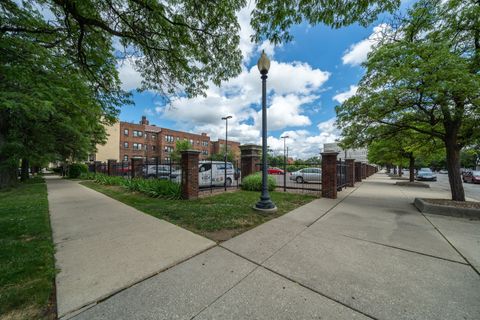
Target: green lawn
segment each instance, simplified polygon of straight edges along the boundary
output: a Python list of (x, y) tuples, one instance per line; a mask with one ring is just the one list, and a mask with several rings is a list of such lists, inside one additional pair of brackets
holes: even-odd
[(91, 181), (81, 183), (87, 186), (153, 216), (163, 219), (216, 241), (226, 240), (257, 225), (284, 214), (315, 199), (313, 196), (278, 192), (272, 192), (271, 196), (278, 208), (277, 214), (263, 215), (251, 208), (259, 199), (260, 193), (247, 191), (230, 192), (194, 200), (170, 200), (148, 197), (138, 193), (131, 193), (119, 186), (104, 186)]
[(53, 252), (54, 254), (48, 210), (47, 190), (43, 179), (34, 179), (28, 183), (0, 192), (0, 319), (54, 319), (54, 307), (50, 299), (52, 295), (55, 274)]

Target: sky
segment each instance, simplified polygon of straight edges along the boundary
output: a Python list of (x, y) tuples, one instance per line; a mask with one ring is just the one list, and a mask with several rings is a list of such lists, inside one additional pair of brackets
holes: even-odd
[[(263, 49), (271, 60), (267, 83), (268, 98), (267, 96), (268, 145), (275, 154), (283, 154), (284, 143), (280, 136), (289, 135), (286, 141), (291, 157), (305, 159), (318, 155), (324, 143), (335, 142), (341, 135), (335, 124), (335, 106), (340, 104), (356, 92), (357, 85), (364, 72), (361, 63), (365, 61), (379, 31), (388, 26), (389, 16), (384, 14), (368, 27), (354, 25), (338, 29), (332, 29), (323, 25), (311, 26), (304, 24), (296, 26), (292, 29), (294, 41), (275, 47), (267, 41), (257, 45), (250, 42), (250, 36), (253, 32), (249, 24), (251, 8), (246, 7), (237, 14), (241, 28), (240, 48), (243, 54), (242, 71), (239, 75), (218, 87), (213, 85), (207, 90), (207, 96), (189, 99), (181, 98), (173, 101), (171, 105), (164, 105), (161, 98), (153, 92), (138, 93), (134, 90), (140, 86), (141, 77), (128, 62), (118, 66), (123, 89), (133, 92), (134, 106), (125, 106), (121, 108), (120, 121), (138, 122), (143, 114), (147, 117), (152, 125), (195, 133), (207, 133), (213, 140), (225, 138), (225, 121), (220, 118), (230, 115), (228, 139), (244, 143), (261, 144), (261, 79), (256, 64)], [(402, 8), (408, 7), (408, 2), (402, 2)]]

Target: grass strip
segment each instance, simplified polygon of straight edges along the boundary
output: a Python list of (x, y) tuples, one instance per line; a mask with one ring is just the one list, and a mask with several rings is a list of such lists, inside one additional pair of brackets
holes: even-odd
[(54, 261), (54, 249), (52, 240), (48, 209), (47, 190), (43, 178), (34, 178), (30, 182), (21, 184), (16, 187), (0, 191), (0, 319), (55, 319), (55, 307), (50, 299), (53, 293), (55, 272)]
[(244, 191), (230, 192), (194, 200), (180, 200), (157, 198), (152, 198), (139, 193), (131, 192), (122, 187), (101, 185), (91, 181), (87, 181), (82, 184), (148, 214), (167, 221), (216, 241), (224, 241), (236, 235), (274, 218), (284, 214), (315, 199), (312, 195), (275, 192), (270, 193), (272, 199), (278, 207), (276, 214), (263, 215), (251, 208), (259, 199), (259, 192)]

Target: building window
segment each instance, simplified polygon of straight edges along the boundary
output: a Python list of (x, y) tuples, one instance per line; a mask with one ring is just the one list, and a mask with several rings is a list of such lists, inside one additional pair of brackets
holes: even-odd
[(128, 155), (124, 155), (123, 160), (124, 161), (126, 161), (127, 162), (129, 158), (128, 159)]
[(157, 134), (153, 133), (151, 133), (151, 139), (154, 140), (157, 138)]
[(202, 146), (207, 147), (208, 147), (209, 143), (208, 145), (208, 141), (202, 141)]
[(128, 142), (124, 142), (124, 147), (125, 149), (129, 148), (129, 143)]
[(148, 137), (148, 133), (145, 132), (145, 136), (144, 134), (146, 140)]
[(169, 135), (166, 135), (165, 138), (166, 141), (170, 143), (174, 142), (174, 137)]
[(133, 150), (142, 150), (142, 144), (140, 143), (133, 143)]
[(193, 139), (191, 139), (189, 140), (191, 147), (192, 145), (193, 147), (194, 143)]
[(196, 142), (197, 145), (200, 145), (200, 141), (198, 139)]
[(148, 147), (145, 143), (144, 148), (144, 150), (147, 150)]
[(164, 151), (168, 153), (170, 153), (174, 151), (174, 148), (170, 146), (165, 146)]
[(128, 129), (124, 129), (124, 135), (127, 136), (129, 135), (129, 130)]
[(136, 137), (141, 137), (143, 136), (143, 132), (141, 131), (134, 130), (133, 132), (133, 136)]
[(180, 139), (181, 138), (177, 136), (176, 139), (176, 141), (179, 141)]
[(206, 150), (202, 150), (202, 154), (204, 155), (208, 155), (208, 151)]
[(152, 144), (152, 151), (156, 151), (156, 146), (153, 146)]
[(165, 159), (164, 157), (165, 161), (170, 162), (171, 160), (171, 158), (169, 157), (165, 157)]

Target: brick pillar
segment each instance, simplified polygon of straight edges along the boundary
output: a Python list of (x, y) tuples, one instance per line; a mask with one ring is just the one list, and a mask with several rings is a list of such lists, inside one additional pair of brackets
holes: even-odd
[(260, 171), (260, 163), (261, 159), (260, 155), (261, 151), (261, 146), (257, 145), (253, 145), (244, 145), (240, 146), (241, 154), (241, 176), (244, 177), (257, 172)]
[(107, 163), (108, 163), (107, 171), (109, 176), (112, 176), (116, 175), (116, 165), (117, 161), (112, 159), (109, 159)]
[(356, 171), (355, 178), (355, 182), (361, 182), (362, 180), (362, 173), (361, 175), (362, 169), (362, 163), (360, 162), (355, 162), (355, 173)]
[(347, 182), (347, 186), (350, 187), (354, 187), (355, 179), (355, 160), (353, 159), (347, 159), (345, 160), (346, 164), (346, 168)]
[(325, 152), (321, 154), (322, 156), (322, 197), (326, 198), (337, 199), (337, 158), (338, 152)]
[(367, 174), (366, 170), (367, 171), (366, 165), (367, 164), (363, 163), (361, 165), (362, 170), (361, 168), (361, 174), (362, 180), (367, 178)]
[(181, 193), (183, 199), (194, 199), (198, 198), (199, 186), (199, 159), (200, 151), (192, 150), (188, 150), (184, 151), (181, 151)]
[(132, 158), (131, 161), (131, 177), (134, 178), (139, 178), (143, 177), (143, 159), (141, 158)]

